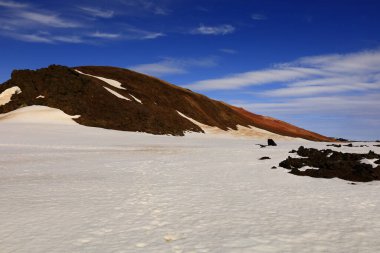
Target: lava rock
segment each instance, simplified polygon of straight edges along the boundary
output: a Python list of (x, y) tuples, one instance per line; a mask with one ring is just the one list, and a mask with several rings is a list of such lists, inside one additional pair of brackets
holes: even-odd
[(343, 145), (337, 144), (330, 144), (326, 146), (330, 146), (339, 148)]
[(293, 149), (294, 150), (289, 151), (289, 153), (297, 153), (297, 151)]
[[(365, 154), (359, 154), (343, 153), (329, 149), (323, 150), (319, 150), (311, 148), (306, 148), (302, 146), (298, 149), (297, 154), (303, 158), (295, 158), (289, 157), (278, 165), (291, 171), (289, 173), (300, 176), (308, 176), (318, 178), (332, 178), (336, 177), (345, 180), (359, 182), (367, 182), (375, 180), (380, 180), (380, 165), (376, 167), (374, 169), (371, 164), (366, 164), (361, 162), (362, 159), (379, 159), (374, 163), (380, 164), (380, 155), (370, 151)], [(313, 167), (304, 171), (299, 169), (306, 166)]]
[(274, 141), (273, 139), (268, 139), (268, 146), (277, 146), (277, 145)]
[(258, 160), (268, 160), (272, 158), (266, 156), (264, 157), (262, 157)]
[(270, 169), (278, 169), (276, 168), (278, 167), (274, 166)]

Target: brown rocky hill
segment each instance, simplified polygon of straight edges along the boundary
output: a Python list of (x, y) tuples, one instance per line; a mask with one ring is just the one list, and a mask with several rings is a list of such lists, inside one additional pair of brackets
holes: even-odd
[(0, 86), (0, 94), (8, 93), (18, 87), (20, 91), (14, 92), (10, 100), (0, 104), (0, 113), (7, 113), (23, 106), (34, 105), (42, 105), (59, 109), (70, 115), (81, 115), (75, 121), (82, 125), (120, 130), (143, 132), (159, 134), (183, 135), (187, 131), (203, 132), (199, 125), (179, 114), (180, 113), (202, 124), (219, 128), (226, 131), (230, 129), (237, 130), (238, 125), (247, 127), (252, 126), (285, 136), (298, 137), (315, 141), (333, 141), (333, 139), (302, 129), (281, 121), (251, 113), (241, 108), (234, 107), (180, 87), (168, 83), (153, 77), (121, 68), (96, 66), (87, 66), (71, 68), (57, 65), (53, 65), (37, 70), (19, 70), (13, 71), (11, 79)]

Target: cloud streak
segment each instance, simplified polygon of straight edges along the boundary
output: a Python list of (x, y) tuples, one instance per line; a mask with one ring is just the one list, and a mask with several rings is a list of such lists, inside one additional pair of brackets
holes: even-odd
[(192, 34), (209, 35), (225, 35), (233, 33), (235, 31), (235, 27), (234, 27), (231, 25), (227, 24), (216, 26), (206, 26), (202, 24), (200, 26), (196, 28), (191, 31)]
[(105, 18), (112, 18), (114, 15), (114, 11), (110, 10), (104, 10), (92, 7), (88, 7), (84, 6), (82, 7), (78, 7), (87, 14), (94, 17)]
[(278, 64), (269, 69), (246, 72), (215, 79), (202, 80), (188, 86), (189, 88), (199, 90), (233, 90), (247, 88), (253, 86), (275, 84), (278, 88), (260, 92), (265, 96), (311, 96), (324, 93), (338, 93), (354, 91), (368, 91), (380, 89), (380, 50), (374, 50), (342, 55), (330, 55), (301, 58), (293, 62)]
[(260, 21), (267, 20), (267, 16), (263, 14), (257, 13), (255, 13), (251, 15), (251, 17), (253, 20)]
[[(6, 37), (26, 42), (37, 43), (47, 43), (51, 44), (68, 43), (100, 44), (113, 40), (153, 40), (165, 36), (165, 33), (151, 31), (139, 28), (111, 20), (115, 16), (114, 11), (88, 6), (73, 7), (71, 12), (62, 13), (45, 9), (39, 6), (38, 8), (31, 4), (26, 4), (13, 1), (0, 0), (0, 31), (0, 36)], [(102, 28), (107, 27), (106, 31), (98, 31), (98, 27)], [(151, 8), (159, 8), (158, 6), (152, 4)], [(101, 21), (107, 19), (106, 23)], [(85, 16), (91, 16), (91, 19)]]
[(29, 6), (26, 4), (20, 3), (13, 1), (8, 1), (0, 0), (0, 7), (15, 8), (25, 8)]
[(207, 58), (187, 59), (169, 58), (165, 58), (162, 60), (154, 63), (142, 64), (128, 67), (131, 69), (143, 73), (156, 76), (174, 75), (187, 73), (189, 68), (198, 67), (204, 68), (213, 67), (217, 65), (217, 60), (213, 57), (205, 57)]

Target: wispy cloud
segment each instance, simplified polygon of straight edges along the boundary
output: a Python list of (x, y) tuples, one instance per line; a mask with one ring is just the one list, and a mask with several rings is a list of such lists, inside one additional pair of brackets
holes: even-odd
[[(302, 127), (333, 136), (350, 138), (367, 139), (378, 134), (378, 130), (380, 126), (380, 89), (380, 49), (346, 54), (339, 54), (305, 57), (289, 62), (277, 64), (270, 68), (235, 74), (220, 78), (200, 81), (184, 87), (196, 90), (229, 90), (244, 99), (240, 101), (230, 101), (235, 105), (243, 107), (256, 113), (273, 116), (293, 123)], [(356, 127), (345, 128), (346, 123)]]
[(157, 15), (169, 15), (170, 11), (166, 9), (160, 7), (156, 7), (153, 9), (153, 13)]
[(218, 51), (220, 51), (227, 54), (236, 54), (237, 52), (237, 50), (225, 48), (223, 48)]
[[(111, 19), (114, 15), (114, 11), (102, 9), (95, 7), (87, 6), (75, 7), (71, 13), (62, 13), (43, 8), (39, 6), (38, 8), (31, 4), (26, 4), (13, 1), (0, 0), (0, 7), (4, 7), (4, 11), (0, 10), (0, 36), (6, 37), (26, 42), (58, 44), (61, 43), (76, 43), (97, 44), (112, 40), (152, 40), (166, 35), (161, 32), (150, 31), (111, 20), (107, 21), (112, 23), (107, 31), (98, 31), (97, 27), (105, 27), (100, 18), (105, 19)], [(94, 17), (95, 19), (86, 18), (83, 14), (83, 12), (87, 15)], [(159, 12), (161, 11), (157, 5), (151, 5)]]
[(200, 81), (188, 86), (193, 89), (202, 90), (230, 90), (239, 89), (250, 86), (259, 85), (276, 82), (282, 82), (296, 80), (301, 78), (305, 78), (310, 75), (316, 75), (320, 73), (318, 70), (309, 69), (307, 68), (291, 67), (287, 67), (287, 68), (269, 69), (241, 73), (228, 76), (221, 78), (204, 80)]
[(263, 14), (257, 13), (255, 13), (251, 15), (251, 18), (254, 20), (258, 21), (267, 20), (267, 16)]
[(128, 67), (131, 69), (143, 73), (156, 76), (162, 76), (169, 75), (182, 74), (187, 73), (189, 68), (196, 67), (212, 67), (217, 65), (217, 61), (216, 61), (215, 57), (208, 57), (204, 58), (189, 59), (168, 58), (164, 58), (163, 60), (157, 62), (132, 66)]
[(40, 43), (55, 44), (60, 42), (77, 44), (78, 43), (84, 43), (83, 39), (81, 37), (77, 36), (68, 36), (62, 35), (58, 36), (47, 33), (39, 32), (41, 33), (27, 34), (12, 34), (11, 36), (18, 40), (28, 42), (36, 43)]
[(28, 4), (16, 2), (14, 1), (10, 1), (0, 0), (0, 7), (15, 8), (24, 8), (28, 7)]
[(121, 34), (117, 33), (106, 33), (98, 32), (99, 31), (89, 34), (90, 37), (98, 38), (109, 39), (116, 39), (121, 37)]
[(21, 11), (16, 13), (16, 14), (19, 18), (23, 19), (28, 22), (31, 22), (41, 24), (45, 26), (48, 26), (60, 28), (71, 28), (80, 27), (81, 25), (80, 23), (64, 19), (60, 17), (56, 14), (51, 14), (39, 12), (29, 11)]
[(114, 15), (114, 11), (110, 10), (106, 10), (100, 9), (94, 7), (82, 6), (83, 7), (78, 7), (87, 14), (94, 17), (105, 18), (112, 18)]
[(379, 92), (374, 94), (367, 94), (363, 96), (350, 95), (348, 96), (337, 95), (333, 96), (319, 96), (303, 98), (287, 99), (283, 99), (279, 101), (266, 103), (240, 103), (238, 105), (257, 112), (262, 112), (264, 111), (269, 114), (291, 114), (289, 115), (309, 113), (312, 114), (316, 113), (333, 116), (343, 116), (347, 115), (356, 116), (369, 116), (380, 115), (379, 107), (380, 109), (380, 96)]
[(235, 27), (234, 27), (231, 25), (227, 24), (216, 26), (206, 26), (202, 24), (200, 26), (196, 28), (191, 31), (192, 34), (211, 35), (225, 35), (233, 33), (235, 31)]
[(311, 96), (324, 93), (337, 93), (353, 91), (364, 91), (380, 89), (380, 50), (375, 51), (367, 51), (349, 54), (339, 55), (329, 55), (301, 58), (293, 62), (278, 64), (272, 68), (268, 69), (246, 72), (232, 75), (221, 78), (199, 81), (189, 86), (193, 89), (204, 90), (230, 89), (231, 90), (244, 88), (257, 85), (276, 84), (278, 88), (267, 90), (260, 94), (270, 96)]
[(167, 35), (163, 34), (165, 33), (158, 32), (154, 32), (136, 28), (134, 27), (127, 27), (126, 30), (127, 34), (124, 35), (125, 40), (126, 39), (137, 40), (149, 40), (156, 39)]
[(130, 8), (133, 8), (135, 12), (142, 12), (140, 11), (146, 12), (157, 15), (169, 15), (171, 11), (165, 6), (163, 1), (140, 0), (121, 0), (119, 1)]

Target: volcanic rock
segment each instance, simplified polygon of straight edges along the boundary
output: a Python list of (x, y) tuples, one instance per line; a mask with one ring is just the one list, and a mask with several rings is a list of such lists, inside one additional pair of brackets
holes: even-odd
[(268, 146), (277, 146), (277, 145), (274, 141), (273, 139), (268, 139)]
[[(376, 164), (379, 164), (380, 155), (375, 153), (372, 151), (366, 154), (355, 154), (338, 152), (330, 149), (324, 150), (319, 150), (311, 148), (305, 148), (302, 146), (298, 149), (297, 154), (303, 158), (295, 158), (289, 157), (278, 165), (291, 171), (289, 173), (300, 176), (308, 176), (318, 178), (332, 178), (336, 177), (344, 180), (360, 182), (367, 182), (375, 180), (380, 180), (380, 165), (375, 167), (371, 164), (366, 163), (363, 161), (368, 160), (373, 161), (377, 159)], [(303, 170), (300, 169), (306, 166), (310, 167)]]
[(343, 145), (337, 144), (330, 144), (326, 146), (330, 146), (339, 148)]

